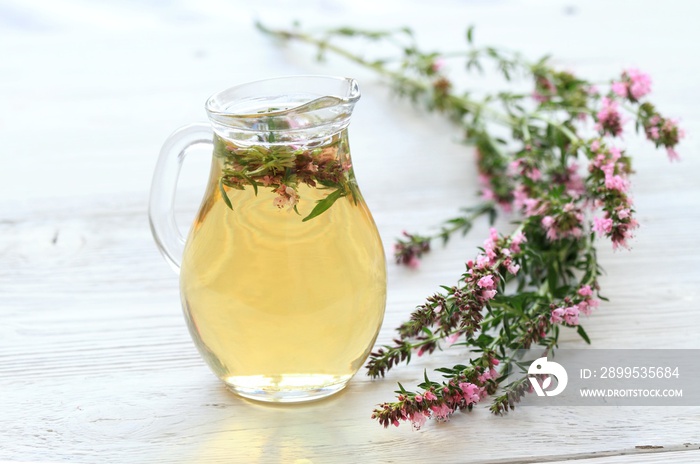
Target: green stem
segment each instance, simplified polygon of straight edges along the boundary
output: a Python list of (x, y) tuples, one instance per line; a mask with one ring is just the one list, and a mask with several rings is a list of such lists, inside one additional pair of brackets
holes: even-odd
[[(328, 50), (355, 63), (373, 70), (382, 76), (386, 77), (419, 91), (427, 92), (432, 88), (432, 83), (407, 77), (400, 73), (386, 68), (381, 60), (371, 61), (365, 59), (359, 55), (355, 54), (324, 39), (320, 39), (305, 33), (293, 31), (270, 29), (258, 21), (255, 26), (261, 31), (269, 35), (285, 40), (295, 40), (316, 46), (321, 50)], [(516, 119), (506, 114), (497, 111), (490, 106), (466, 98), (449, 95), (449, 99), (473, 113), (486, 114), (495, 122), (511, 127), (516, 123)]]
[(455, 218), (451, 220), (444, 222), (440, 232), (439, 232), (427, 237), (431, 240), (441, 238), (446, 242), (453, 233), (462, 230), (465, 234), (472, 226), (474, 221), (483, 215), (494, 211), (495, 205), (493, 202), (484, 202), (479, 206), (469, 210), (473, 211), (469, 215)]
[(542, 121), (554, 127), (565, 135), (573, 142), (580, 142), (581, 139), (569, 129), (562, 124), (547, 117), (536, 113), (531, 115), (532, 120), (533, 119)]
[(402, 81), (413, 81), (411, 83), (419, 86), (424, 89), (428, 88), (425, 84), (406, 78), (398, 72), (394, 72), (387, 69), (377, 62), (371, 62), (366, 60), (360, 56), (352, 53), (323, 39), (318, 39), (308, 34), (283, 30), (278, 30), (270, 29), (258, 21), (255, 26), (261, 31), (272, 36), (286, 40), (293, 39), (310, 44), (315, 45), (321, 49), (331, 51), (351, 61), (366, 67), (371, 68), (383, 76)]

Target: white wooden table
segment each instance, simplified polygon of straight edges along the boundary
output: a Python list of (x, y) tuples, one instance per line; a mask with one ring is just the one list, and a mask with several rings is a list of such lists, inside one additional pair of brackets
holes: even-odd
[[(475, 200), (476, 178), (472, 152), (453, 141), (459, 136), (441, 119), (425, 116), (392, 97), (376, 77), (341, 60), (313, 63), (313, 50), (297, 45), (281, 49), (253, 30), (254, 15), (279, 26), (301, 17), (311, 26), (351, 24), (371, 27), (411, 25), (426, 45), (462, 44), (467, 24), (477, 25), (477, 41), (519, 48), (533, 58), (551, 51), (562, 64), (588, 77), (604, 79), (631, 65), (652, 73), (656, 100), (665, 113), (678, 116), (689, 135), (681, 147), (682, 163), (669, 165), (664, 155), (633, 138), (626, 141), (635, 154), (634, 196), (641, 226), (631, 252), (614, 252), (601, 245), (605, 293), (610, 299), (584, 324), (596, 348), (700, 348), (700, 216), (700, 156), (699, 27), (700, 5), (696, 2), (616, 1), (479, 1), (387, 2), (275, 1), (254, 10), (241, 1), (117, 2), (0, 0), (0, 447), (0, 461), (85, 462), (249, 462), (278, 463), (375, 462), (559, 462), (614, 463), (700, 462), (700, 406), (683, 408), (635, 407), (523, 408), (505, 417), (493, 417), (482, 407), (415, 432), (408, 426), (384, 430), (368, 418), (375, 403), (391, 399), (396, 382), (413, 385), (425, 370), (460, 359), (456, 348), (391, 372), (384, 381), (370, 381), (361, 371), (342, 395), (313, 404), (283, 407), (254, 404), (231, 395), (205, 367), (189, 338), (180, 309), (177, 278), (160, 257), (151, 238), (145, 213), (150, 181), (160, 143), (179, 125), (204, 120), (203, 102), (211, 93), (238, 83), (278, 75), (319, 73), (357, 76), (364, 92), (351, 124), (353, 156), (359, 182), (388, 249), (402, 229), (420, 232)], [(389, 342), (395, 327), (440, 284), (451, 284), (484, 237), (488, 226), (482, 222), (467, 236), (431, 253), (418, 273), (389, 265), (388, 307), (379, 342)], [(208, 153), (188, 160), (177, 201), (185, 225), (198, 204), (208, 164)], [(563, 346), (582, 347), (575, 334), (565, 334)], [(426, 175), (442, 182), (425, 184)]]

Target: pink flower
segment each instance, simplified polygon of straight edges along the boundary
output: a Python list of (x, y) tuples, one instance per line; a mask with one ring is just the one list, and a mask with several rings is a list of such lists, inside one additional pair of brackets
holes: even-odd
[(631, 101), (635, 102), (651, 92), (651, 79), (649, 75), (640, 71), (637, 69), (629, 69), (623, 72), (621, 81), (612, 83), (611, 89), (614, 93), (623, 98), (627, 98)]
[(260, 179), (262, 181), (263, 185), (267, 187), (274, 183), (275, 183), (275, 179), (267, 174)]
[(563, 322), (564, 318), (565, 312), (564, 308), (557, 308), (552, 311), (550, 318), (550, 322), (553, 323), (559, 323)]
[(583, 302), (578, 303), (577, 307), (580, 313), (585, 315), (587, 316), (591, 314), (592, 310), (592, 309), (588, 303), (588, 301), (581, 301)]
[(592, 296), (593, 293), (591, 288), (590, 285), (584, 285), (579, 289), (577, 293), (581, 296), (588, 297), (588, 296)]
[(556, 223), (555, 219), (551, 216), (547, 215), (542, 218), (541, 223), (544, 228), (545, 228), (546, 232), (546, 236), (549, 240), (553, 241), (558, 239), (559, 235), (558, 231), (556, 227)]
[(680, 161), (680, 158), (678, 154), (675, 150), (675, 149), (671, 147), (667, 147), (667, 151), (668, 157), (670, 161)]
[(626, 192), (629, 185), (628, 181), (619, 175), (613, 175), (609, 177), (606, 177), (605, 182), (606, 188), (613, 190), (616, 190), (620, 192)]
[(483, 277), (477, 282), (477, 285), (481, 288), (490, 288), (494, 286), (494, 281), (492, 275), (488, 275)]
[(430, 250), (430, 238), (410, 234), (403, 230), (403, 235), (409, 240), (403, 240), (399, 239), (394, 245), (394, 255), (396, 263), (406, 265), (416, 270), (420, 263), (420, 258), (422, 255)]
[(497, 291), (495, 290), (483, 290), (481, 294), (484, 299), (487, 300), (493, 299), (497, 293)]
[(491, 189), (487, 187), (482, 187), (481, 192), (482, 199), (486, 201), (492, 201), (496, 199), (496, 196), (492, 189)]
[(660, 136), (659, 129), (658, 127), (650, 127), (649, 134), (649, 138), (653, 141), (658, 140)]
[(577, 227), (572, 227), (568, 232), (569, 235), (576, 238), (580, 238), (582, 236), (583, 232), (581, 228)]
[(519, 169), (524, 160), (525, 159), (519, 158), (509, 163), (508, 167), (508, 171), (509, 175), (513, 175), (519, 172)]
[(572, 163), (567, 169), (567, 174), (566, 187), (567, 191), (572, 197), (577, 198), (585, 192), (585, 184), (582, 177), (579, 175), (578, 170), (579, 167), (577, 163)]
[(525, 190), (524, 186), (521, 184), (516, 187), (513, 191), (513, 204), (517, 211), (523, 209), (525, 202), (528, 198), (527, 192)]
[(419, 394), (415, 396), (415, 400), (417, 403), (421, 403), (423, 401), (423, 397)]
[(520, 265), (512, 262), (508, 264), (507, 269), (511, 274), (516, 275), (520, 268)]
[(287, 206), (291, 209), (298, 203), (299, 197), (297, 193), (293, 188), (283, 184), (273, 191), (279, 195), (273, 199), (273, 205), (279, 208), (284, 208), (282, 207)]
[(477, 256), (476, 267), (477, 269), (481, 269), (488, 266), (488, 265), (490, 261), (488, 257), (482, 254), (481, 254)]
[(471, 383), (464, 382), (459, 384), (459, 386), (463, 393), (463, 397), (467, 404), (474, 404), (480, 402), (479, 387)]
[(510, 250), (514, 253), (519, 253), (521, 250), (520, 245), (527, 241), (525, 236), (522, 231), (518, 231), (517, 233), (511, 236), (510, 243)]
[(457, 332), (453, 334), (446, 338), (446, 347), (450, 347), (451, 346), (458, 340), (461, 335), (459, 332)]
[(636, 220), (632, 218), (630, 218), (625, 221), (617, 223), (613, 228), (611, 237), (613, 244), (613, 249), (615, 250), (621, 247), (628, 248), (627, 240), (633, 237), (633, 230), (637, 228), (638, 224)]
[[(491, 177), (485, 173), (481, 171), (478, 175), (478, 179), (479, 183), (483, 186), (487, 186), (490, 185), (491, 181)], [(479, 152), (479, 157), (481, 160), (481, 156)]]
[(426, 391), (424, 395), (424, 399), (428, 401), (432, 401), (437, 400), (437, 396), (431, 391)]
[(425, 423), (427, 419), (427, 417), (425, 413), (421, 411), (420, 411), (413, 413), (409, 416), (413, 426), (415, 430), (419, 430)]
[(524, 212), (527, 217), (532, 216), (540, 214), (542, 208), (540, 206), (540, 200), (532, 198), (526, 198), (523, 202), (525, 208), (525, 212)]
[(594, 231), (599, 232), (603, 234), (607, 234), (611, 233), (613, 223), (612, 219), (608, 218), (602, 218), (594, 217), (593, 220), (594, 223), (593, 228)]
[(620, 192), (626, 192), (629, 186), (628, 181), (619, 174), (614, 174), (617, 164), (616, 159), (620, 158), (619, 157), (619, 153), (616, 158), (612, 148), (610, 153), (613, 153), (613, 160), (611, 160), (607, 163), (601, 166), (601, 170), (604, 172), (605, 178), (605, 187), (611, 190), (616, 190)]
[(625, 72), (630, 78), (629, 92), (634, 99), (637, 100), (651, 92), (651, 79), (649, 75), (640, 71), (637, 69), (630, 69)]
[(613, 250), (615, 251), (621, 248), (629, 249), (630, 247), (625, 238), (614, 238), (612, 242), (613, 246)]
[(527, 241), (526, 237), (522, 231), (518, 231), (518, 232), (514, 234), (511, 238), (511, 244), (514, 245), (519, 245)]
[(623, 125), (622, 117), (617, 108), (618, 104), (615, 100), (612, 100), (607, 97), (601, 98), (602, 107), (597, 115), (598, 122), (595, 128), (603, 134), (608, 133), (613, 136), (619, 136), (622, 132), (622, 123)]
[(489, 369), (488, 371), (484, 371), (481, 375), (480, 374), (477, 378), (478, 381), (483, 384), (487, 382), (488, 380), (492, 379), (491, 372)]
[(444, 404), (431, 406), (431, 409), (435, 415), (436, 419), (443, 421), (448, 419), (452, 411), (447, 405), (443, 403)]
[(532, 168), (527, 174), (526, 172), (526, 176), (530, 178), (531, 180), (536, 181), (540, 180), (542, 177), (541, 172), (540, 170), (536, 168)]
[(627, 97), (627, 85), (623, 82), (613, 82), (611, 88), (612, 91), (619, 96), (625, 98)]
[(505, 199), (499, 199), (498, 201), (498, 205), (500, 206), (504, 213), (508, 214), (512, 212), (512, 205), (509, 200)]
[(495, 251), (497, 247), (496, 244), (492, 238), (491, 238), (484, 240), (484, 250), (486, 254), (486, 255), (492, 262), (497, 256), (496, 251)]
[(444, 66), (446, 61), (442, 58), (436, 58), (432, 63), (431, 65), (431, 69), (433, 72), (437, 72), (441, 70)]
[(664, 118), (658, 114), (654, 114), (643, 123), (646, 136), (651, 141), (653, 141), (656, 147), (664, 146), (666, 148), (670, 161), (677, 161), (679, 157), (675, 149), (681, 139), (685, 136), (685, 132), (679, 127), (676, 120)]
[(572, 325), (578, 325), (579, 321), (579, 310), (577, 306), (572, 306), (564, 309), (564, 319), (567, 324)]
[(599, 167), (605, 175), (605, 180), (606, 188), (617, 190), (623, 192), (627, 190), (627, 181), (618, 174), (615, 174), (616, 169), (618, 169), (619, 163), (617, 162), (622, 156), (620, 150), (612, 146), (609, 151), (612, 158), (605, 163), (600, 163)]

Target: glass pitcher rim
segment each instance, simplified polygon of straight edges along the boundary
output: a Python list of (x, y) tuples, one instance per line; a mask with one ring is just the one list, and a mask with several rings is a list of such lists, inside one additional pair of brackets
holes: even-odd
[[(309, 75), (294, 75), (280, 76), (245, 82), (214, 93), (206, 100), (205, 109), (208, 115), (215, 118), (220, 117), (240, 119), (257, 118), (264, 116), (282, 116), (307, 110), (316, 110), (320, 108), (328, 108), (338, 106), (348, 106), (352, 108), (361, 96), (357, 81), (353, 78), (341, 76), (307, 74)], [(223, 102), (231, 102), (235, 100), (228, 96), (240, 91), (257, 86), (296, 81), (322, 81), (344, 85), (344, 95), (335, 95), (319, 92), (317, 97), (295, 106), (283, 109), (260, 112), (239, 112), (231, 111), (221, 107)]]

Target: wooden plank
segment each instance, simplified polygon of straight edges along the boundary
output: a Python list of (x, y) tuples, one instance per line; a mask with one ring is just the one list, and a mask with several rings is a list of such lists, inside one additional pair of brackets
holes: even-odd
[[(0, 318), (0, 460), (60, 462), (417, 462), (423, 460), (484, 463), (519, 462), (698, 462), (700, 406), (677, 408), (522, 408), (505, 417), (493, 417), (482, 407), (415, 432), (408, 427), (382, 429), (368, 418), (375, 404), (392, 398), (396, 381), (413, 386), (428, 368), (459, 362), (465, 353), (455, 348), (390, 372), (384, 381), (370, 381), (361, 371), (342, 395), (313, 404), (285, 407), (254, 404), (229, 394), (201, 362), (182, 321), (176, 277), (164, 263), (152, 243), (145, 214), (150, 178), (161, 141), (177, 126), (205, 118), (201, 106), (206, 95), (235, 83), (274, 75), (308, 73), (351, 74), (360, 77), (364, 94), (350, 128), (354, 163), (362, 190), (375, 215), (387, 251), (403, 229), (422, 232), (475, 200), (476, 178), (471, 151), (454, 142), (458, 135), (437, 117), (425, 117), (394, 97), (368, 73), (333, 58), (326, 64), (309, 64), (310, 49), (298, 46), (278, 48), (252, 30), (250, 9), (243, 3), (198, 2), (199, 23), (188, 18), (190, 7), (144, 5), (138, 22), (124, 24), (134, 7), (110, 5), (103, 11), (76, 0), (64, 2), (67, 13), (52, 15), (49, 3), (29, 0), (1, 5), (34, 29), (0, 29), (0, 133)], [(700, 348), (698, 201), (700, 111), (696, 82), (700, 64), (688, 57), (698, 42), (698, 5), (688, 2), (659, 7), (652, 1), (629, 3), (544, 1), (535, 4), (514, 2), (447, 2), (427, 10), (423, 4), (393, 1), (374, 5), (375, 17), (356, 2), (307, 6), (279, 5), (262, 16), (285, 26), (294, 13), (307, 17), (310, 24), (328, 24), (330, 17), (366, 27), (411, 24), (423, 40), (437, 48), (462, 39), (466, 21), (477, 24), (477, 40), (519, 47), (534, 56), (550, 51), (587, 76), (606, 78), (623, 66), (640, 66), (652, 73), (660, 107), (679, 116), (690, 136), (682, 147), (683, 163), (667, 166), (663, 155), (632, 139), (624, 141), (635, 154), (634, 194), (641, 227), (631, 252), (614, 252), (602, 243), (600, 257), (608, 273), (601, 283), (611, 301), (584, 322), (596, 348)], [(486, 235), (488, 226), (480, 222), (469, 236), (434, 250), (418, 272), (390, 265), (387, 316), (378, 343), (388, 342), (411, 309), (442, 284), (451, 284)], [(208, 154), (191, 155), (177, 203), (183, 219), (191, 216), (198, 203)], [(564, 334), (563, 346), (583, 347), (574, 331)], [(501, 218), (497, 227), (508, 231), (508, 218)]]
[(483, 461), (482, 464), (542, 464), (546, 463), (557, 464), (574, 464), (578, 463), (593, 464), (608, 464), (629, 463), (648, 464), (673, 462), (694, 463), (700, 462), (700, 453), (695, 445), (687, 444), (682, 446), (667, 448), (663, 447), (641, 446), (631, 450), (576, 454), (567, 456), (549, 457), (523, 458), (515, 460), (495, 460)]
[[(584, 462), (588, 464), (607, 464), (628, 463), (651, 464), (672, 462), (695, 463), (700, 462), (700, 452), (696, 450), (690, 451), (671, 451), (663, 449), (649, 449), (645, 450), (643, 446), (636, 449), (629, 451), (628, 454), (613, 455), (601, 457), (594, 457), (599, 455), (589, 456), (573, 457), (570, 459), (552, 461), (553, 464), (560, 464), (576, 462)], [(686, 450), (697, 447), (690, 445), (682, 445)]]

